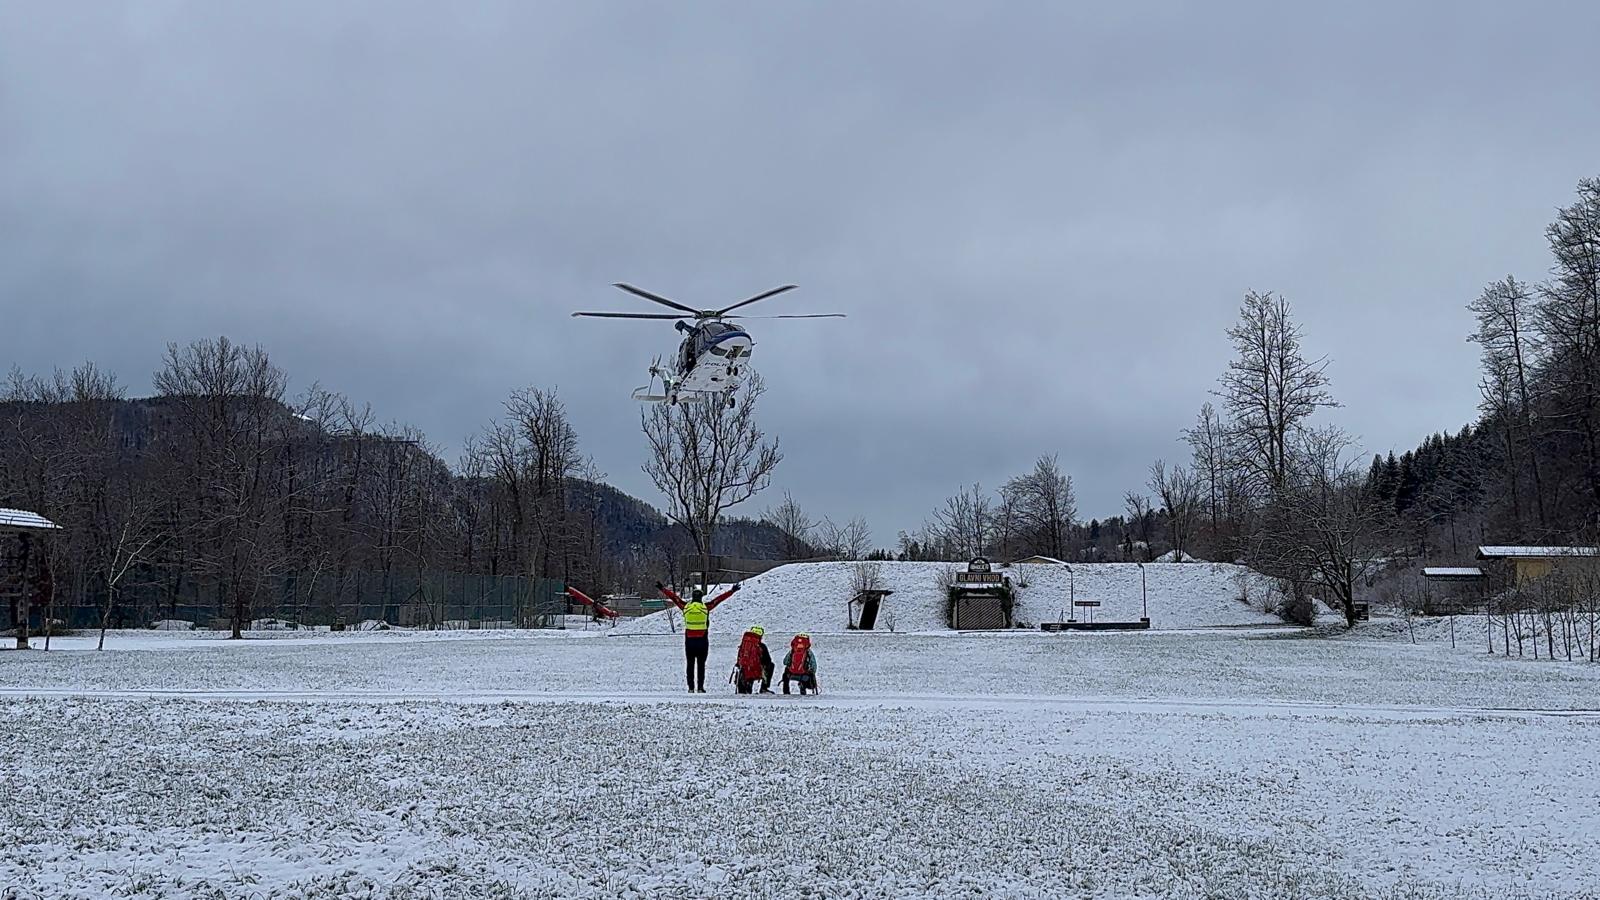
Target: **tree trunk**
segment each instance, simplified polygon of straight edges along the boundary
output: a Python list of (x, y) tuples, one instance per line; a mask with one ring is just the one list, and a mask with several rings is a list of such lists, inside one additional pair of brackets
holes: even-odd
[(22, 650), (30, 649), (28, 625), (31, 612), (29, 590), (25, 584), (16, 605), (18, 611), (15, 637), (17, 650)]
[(103, 650), (109, 621), (115, 604), (115, 588), (108, 586), (107, 599), (102, 612), (99, 635), (96, 651)]

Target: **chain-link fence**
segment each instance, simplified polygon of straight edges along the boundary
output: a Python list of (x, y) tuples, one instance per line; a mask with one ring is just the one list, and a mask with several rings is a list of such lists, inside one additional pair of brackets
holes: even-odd
[[(357, 625), (378, 620), (396, 626), (430, 628), (562, 627), (567, 605), (561, 580), (522, 576), (500, 576), (437, 572), (408, 573), (355, 572), (340, 578), (294, 573), (265, 578), (251, 601), (247, 617), (261, 627)], [(234, 612), (233, 595), (228, 585), (215, 579), (158, 577), (132, 580), (120, 592), (111, 619), (112, 627), (144, 627), (161, 620), (182, 620), (200, 627), (229, 628)], [(98, 627), (104, 596), (92, 590), (67, 591), (58, 596), (54, 617), (70, 628)], [(32, 618), (41, 626), (45, 610), (34, 608)], [(0, 618), (11, 618), (6, 610), (0, 609)], [(80, 594), (69, 601), (66, 593)]]

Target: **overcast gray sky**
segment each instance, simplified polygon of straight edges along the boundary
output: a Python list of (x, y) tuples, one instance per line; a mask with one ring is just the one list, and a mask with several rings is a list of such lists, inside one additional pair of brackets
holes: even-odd
[(264, 345), (301, 388), (316, 380), (425, 430), (452, 457), (514, 386), (558, 386), (587, 449), (616, 484), (651, 500), (632, 390), (674, 337), (665, 323), (572, 320), (570, 310), (642, 308), (607, 285), (625, 279), (695, 305), (723, 304), (788, 281), (803, 289), (767, 303), (763, 313), (843, 311), (849, 320), (755, 323), (756, 363), (771, 385), (761, 418), (787, 450), (777, 483), (751, 514), (787, 488), (816, 513), (867, 517), (886, 544), (964, 481), (994, 485), (1054, 452), (1075, 476), (1083, 517), (1115, 514), (1152, 459), (1185, 455), (1177, 440), (1229, 358), (1224, 333), (1246, 289), (1277, 290), (1294, 301), (1312, 353), (1330, 355), (1340, 422), (1382, 451), (1474, 417), (1476, 357), (1464, 304), (1491, 278), (1545, 274), (1544, 226), (1580, 177), (1600, 174), (1600, 3), (1216, 4), (918, 3), (80, 3), (0, 4), (0, 363), (36, 372), (93, 358), (144, 394), (165, 343), (221, 334)]

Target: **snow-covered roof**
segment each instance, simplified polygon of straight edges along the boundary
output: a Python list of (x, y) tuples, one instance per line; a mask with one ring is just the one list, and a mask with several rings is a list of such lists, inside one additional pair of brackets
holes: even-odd
[(1560, 546), (1479, 546), (1477, 553), (1479, 559), (1530, 558), (1600, 557), (1600, 548), (1594, 547)]
[(18, 529), (51, 530), (60, 528), (56, 524), (36, 513), (24, 510), (7, 508), (0, 508), (0, 529)]
[(1422, 573), (1425, 578), (1446, 579), (1479, 578), (1483, 576), (1482, 570), (1477, 567), (1424, 567)]

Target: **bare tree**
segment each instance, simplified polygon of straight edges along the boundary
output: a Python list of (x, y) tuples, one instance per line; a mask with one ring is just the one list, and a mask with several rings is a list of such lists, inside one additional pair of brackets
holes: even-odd
[(1221, 521), (1229, 461), (1227, 446), (1228, 439), (1226, 427), (1211, 402), (1205, 402), (1202, 406), (1194, 426), (1184, 432), (1184, 436), (1192, 448), (1193, 468), (1201, 482), (1206, 499), (1206, 509), (1209, 526), (1215, 531)]
[(1011, 479), (1002, 487), (1003, 507), (1009, 499), (1023, 538), (1033, 552), (1060, 559), (1067, 558), (1070, 536), (1076, 516), (1075, 498), (1071, 478), (1061, 470), (1057, 456), (1040, 456), (1031, 472)]
[(819, 524), (807, 514), (789, 492), (785, 491), (782, 503), (765, 511), (762, 516), (763, 520), (778, 530), (783, 536), (782, 551), (785, 559), (798, 559), (810, 554), (813, 533)]
[(1251, 291), (1245, 295), (1239, 322), (1226, 331), (1238, 355), (1229, 365), (1216, 392), (1233, 421), (1233, 429), (1243, 441), (1246, 461), (1266, 487), (1274, 493), (1284, 489), (1288, 480), (1293, 439), (1307, 418), (1320, 408), (1338, 405), (1327, 390), (1326, 358), (1308, 359), (1301, 353), (1301, 329), (1292, 321), (1290, 305), (1283, 297)]
[(1576, 436), (1582, 451), (1581, 473), (1593, 503), (1600, 506), (1600, 177), (1580, 180), (1576, 202), (1559, 210), (1556, 219), (1545, 231), (1554, 261), (1549, 282), (1541, 287), (1542, 296), (1535, 325), (1546, 353), (1545, 368), (1556, 403), (1553, 413), (1568, 432)]
[(1353, 443), (1341, 430), (1330, 428), (1304, 432), (1293, 457), (1287, 486), (1269, 506), (1252, 547), (1252, 561), (1258, 569), (1289, 584), (1297, 597), (1316, 589), (1326, 590), (1340, 604), (1350, 628), (1356, 624), (1355, 600), (1357, 581), (1373, 572), (1377, 561), (1387, 553), (1387, 536), (1392, 518), (1387, 506), (1374, 496), (1351, 451)]
[(853, 594), (857, 596), (864, 592), (880, 590), (883, 586), (882, 569), (881, 563), (877, 561), (859, 561), (852, 566), (851, 577)]
[(1184, 561), (1201, 509), (1199, 484), (1192, 472), (1179, 465), (1169, 469), (1162, 460), (1157, 460), (1151, 467), (1148, 486), (1162, 503), (1169, 539), (1178, 561)]
[(716, 401), (653, 405), (641, 413), (641, 427), (650, 446), (650, 457), (642, 468), (667, 499), (667, 516), (687, 532), (701, 561), (702, 586), (709, 586), (710, 561), (716, 533), (724, 512), (764, 490), (782, 457), (776, 439), (768, 443), (755, 421), (756, 405), (765, 388), (759, 376), (753, 374), (732, 408)]
[(172, 460), (192, 481), (197, 500), (198, 533), (194, 535), (190, 558), (226, 590), (231, 610), (231, 637), (237, 640), (248, 623), (251, 606), (260, 591), (263, 577), (282, 564), (275, 545), (282, 533), (271, 526), (279, 520), (272, 505), (280, 499), (273, 488), (283, 448), (273, 425), (289, 412), (282, 402), (287, 379), (260, 347), (242, 347), (224, 338), (196, 341), (183, 348), (170, 343), (164, 368), (155, 374), (155, 388), (177, 409), (177, 426), (184, 431), (186, 459)]
[(821, 548), (827, 556), (841, 560), (860, 560), (872, 550), (872, 543), (870, 527), (864, 518), (856, 517), (843, 524), (835, 523), (831, 518), (825, 517), (817, 532)]
[(524, 477), (527, 489), (522, 497), (529, 503), (525, 521), (531, 523), (528, 555), (529, 567), (533, 573), (546, 577), (558, 576), (566, 548), (564, 539), (569, 535), (567, 492), (569, 481), (580, 464), (577, 435), (568, 420), (564, 406), (554, 390), (529, 388), (514, 392), (506, 402), (507, 412), (521, 446), (519, 455), (526, 470)]
[(931, 536), (940, 544), (944, 555), (958, 554), (967, 559), (987, 552), (992, 537), (993, 523), (991, 500), (977, 483), (968, 488), (962, 488), (935, 511), (928, 527)]
[(102, 555), (103, 570), (101, 574), (104, 586), (97, 650), (103, 650), (106, 634), (112, 614), (116, 607), (118, 592), (132, 569), (147, 559), (160, 537), (154, 518), (155, 506), (138, 487), (130, 485), (126, 492), (118, 498), (113, 514), (120, 524), (111, 533)]
[[(1124, 534), (1124, 555), (1129, 558), (1138, 555), (1142, 561), (1149, 561), (1153, 514), (1148, 497), (1135, 491), (1129, 491), (1124, 494), (1125, 509), (1127, 517)], [(1136, 542), (1143, 547), (1135, 547)]]
[(1537, 446), (1535, 398), (1531, 391), (1532, 372), (1542, 358), (1542, 345), (1532, 327), (1534, 299), (1531, 289), (1511, 276), (1490, 285), (1468, 307), (1476, 316), (1478, 327), (1469, 339), (1481, 345), (1486, 376), (1482, 386), (1485, 411), (1505, 416), (1510, 470), (1509, 477), (1516, 516), (1521, 517), (1520, 496), (1517, 485), (1521, 478), (1518, 445), (1528, 447), (1526, 456), (1532, 475), (1536, 511), (1541, 531), (1548, 526), (1542, 474)]

